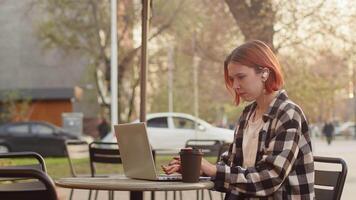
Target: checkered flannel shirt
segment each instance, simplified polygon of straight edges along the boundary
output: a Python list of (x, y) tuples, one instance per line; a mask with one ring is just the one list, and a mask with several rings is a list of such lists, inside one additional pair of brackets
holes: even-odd
[(311, 143), (308, 131), (308, 124), (302, 111), (296, 104), (289, 100), (285, 91), (281, 90), (271, 103), (267, 113), (262, 116), (264, 124), (259, 133), (259, 139), (257, 152), (255, 166), (246, 168), (241, 167), (243, 163), (242, 143), (247, 121), (257, 106), (255, 102), (245, 108), (240, 118), (236, 128), (234, 142), (230, 147), (228, 156), (228, 160), (222, 161), (217, 164), (217, 173), (214, 179), (215, 185), (215, 190), (226, 192), (225, 200), (250, 199), (314, 199), (314, 166)]

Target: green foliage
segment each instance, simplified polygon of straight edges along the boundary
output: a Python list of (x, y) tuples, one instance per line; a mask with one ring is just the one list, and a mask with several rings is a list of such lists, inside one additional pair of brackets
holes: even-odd
[(10, 122), (8, 121), (17, 120), (26, 120), (28, 117), (30, 107), (31, 103), (31, 98), (22, 96), (20, 94), (18, 91), (11, 91), (4, 94), (3, 95), (3, 99), (1, 103), (0, 122), (1, 123)]
[[(153, 3), (150, 33), (149, 52), (149, 64), (147, 106), (147, 112), (168, 112), (168, 50), (171, 46), (175, 49), (173, 77), (174, 112), (194, 113), (193, 59), (198, 57), (199, 116), (210, 122), (220, 122), (224, 113), (230, 123), (235, 122), (244, 105), (234, 106), (232, 97), (227, 91), (224, 84), (222, 63), (226, 55), (246, 39), (268, 38), (280, 55), (286, 82), (285, 87), (290, 97), (302, 106), (311, 121), (317, 121), (335, 113), (335, 103), (339, 100), (336, 95), (348, 87), (349, 75), (346, 71), (345, 63), (348, 59), (342, 48), (352, 48), (352, 38), (341, 37), (346, 33), (344, 18), (330, 2), (322, 0), (308, 3), (283, 0), (278, 2), (272, 1), (211, 1), (201, 0), (189, 1), (185, 0), (179, 1), (155, 0)], [(68, 53), (75, 52), (88, 56), (90, 62), (86, 81), (96, 81), (92, 74), (101, 69), (104, 74), (108, 72), (110, 53), (110, 9), (109, 1), (79, 0), (37, 0), (38, 5), (46, 15), (39, 24), (38, 34), (46, 48), (59, 47)], [(139, 55), (139, 46), (134, 36), (140, 27), (141, 2), (126, 0), (120, 2), (118, 19), (119, 53), (119, 100), (121, 116), (128, 116), (122, 121), (129, 121), (139, 114), (139, 98), (138, 85), (140, 60)], [(248, 8), (249, 13), (243, 8), (244, 4), (252, 4)], [(101, 80), (108, 86), (107, 77)], [(235, 12), (234, 5), (237, 10), (242, 8), (242, 12)], [(324, 53), (325, 49), (332, 51)], [(332, 68), (337, 65), (337, 70)]]
[(339, 92), (347, 88), (349, 83), (347, 78), (348, 74), (348, 69), (344, 61), (338, 56), (330, 52), (321, 52), (317, 58), (310, 59), (296, 59), (295, 57), (287, 56), (283, 58), (284, 62), (285, 80), (285, 87), (291, 99), (292, 99), (301, 105), (307, 116), (311, 122), (325, 121), (337, 115), (338, 110), (334, 110), (337, 106), (337, 102), (341, 102), (346, 97), (343, 95), (335, 95)]

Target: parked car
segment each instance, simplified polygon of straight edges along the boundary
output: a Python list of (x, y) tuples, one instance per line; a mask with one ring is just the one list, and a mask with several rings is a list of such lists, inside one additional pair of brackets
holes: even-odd
[(341, 123), (335, 127), (335, 130), (334, 135), (337, 136), (343, 136), (347, 138), (350, 137), (355, 136), (355, 132), (356, 124), (353, 122), (343, 122), (345, 123)]
[(29, 122), (24, 122), (8, 123), (0, 126), (0, 153), (10, 152), (31, 151), (37, 152), (43, 156), (65, 156), (65, 140), (70, 139), (82, 139), (72, 134), (67, 132), (61, 128), (54, 125), (46, 122), (41, 122), (31, 121)]
[[(147, 114), (146, 118), (147, 120), (147, 129), (149, 140), (151, 144), (153, 149), (159, 150), (166, 149), (179, 149), (184, 147), (187, 140), (194, 139), (214, 140), (218, 140), (224, 143), (232, 143), (234, 135), (234, 131), (229, 129), (220, 128), (213, 126), (205, 121), (188, 114), (180, 113), (154, 113), (150, 114)], [(102, 140), (108, 142), (116, 142), (116, 139), (112, 133), (110, 133)], [(139, 121), (135, 120), (134, 123)], [(195, 129), (195, 123), (197, 126)]]

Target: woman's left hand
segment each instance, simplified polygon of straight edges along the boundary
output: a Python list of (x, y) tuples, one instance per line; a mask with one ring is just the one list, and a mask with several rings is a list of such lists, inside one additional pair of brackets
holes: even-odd
[(181, 164), (180, 157), (176, 156), (178, 157), (174, 157), (173, 160), (170, 161), (168, 165), (163, 165), (161, 166), (164, 172), (169, 175), (170, 174), (177, 173), (175, 172), (181, 173)]

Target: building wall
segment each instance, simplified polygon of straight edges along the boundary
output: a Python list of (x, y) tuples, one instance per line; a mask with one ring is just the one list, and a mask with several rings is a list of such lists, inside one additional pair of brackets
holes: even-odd
[(44, 121), (46, 121), (54, 124), (61, 127), (62, 125), (62, 113), (65, 112), (73, 112), (73, 108), (72, 104), (70, 100), (53, 100), (51, 101), (34, 101), (31, 103), (31, 107), (29, 113), (29, 120)]
[[(11, 90), (51, 88), (70, 88), (77, 86), (84, 88), (89, 85), (96, 85), (91, 80), (87, 80), (88, 74), (88, 68), (91, 58), (87, 57), (80, 52), (44, 48), (43, 42), (38, 38), (38, 24), (47, 16), (37, 7), (32, 5), (38, 0), (0, 0), (0, 68), (0, 90)], [(85, 117), (96, 117), (99, 110), (99, 106), (96, 98), (86, 99), (88, 93), (92, 93), (93, 97), (97, 92), (94, 89), (90, 90), (85, 90), (82, 101), (73, 103), (79, 106), (74, 106), (74, 111), (83, 113)]]

